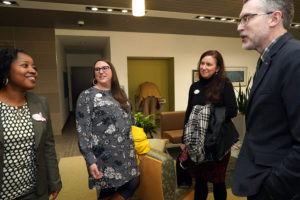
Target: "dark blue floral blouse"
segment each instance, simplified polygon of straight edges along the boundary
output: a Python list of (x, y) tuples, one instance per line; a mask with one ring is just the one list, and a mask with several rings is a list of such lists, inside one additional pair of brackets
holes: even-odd
[(91, 87), (81, 93), (77, 101), (76, 116), (76, 121), (78, 136), (79, 148), (85, 159), (88, 167), (95, 162), (103, 175), (102, 179), (96, 180), (89, 174), (89, 189), (95, 189), (108, 188), (117, 187), (123, 185), (130, 180), (139, 175), (138, 167), (135, 154), (135, 148), (131, 130), (131, 126), (134, 122), (131, 112), (128, 113), (122, 109), (118, 101), (113, 98), (110, 91), (101, 90)]

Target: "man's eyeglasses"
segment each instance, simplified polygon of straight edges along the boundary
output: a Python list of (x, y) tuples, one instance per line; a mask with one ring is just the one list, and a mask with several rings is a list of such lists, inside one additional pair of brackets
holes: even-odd
[(93, 69), (96, 71), (94, 72), (99, 72), (99, 74), (102, 69), (103, 72), (107, 72), (110, 68), (110, 66), (102, 66), (104, 67), (99, 68), (101, 67)]
[(246, 25), (249, 21), (249, 20), (255, 16), (264, 15), (268, 15), (274, 13), (272, 12), (268, 12), (266, 13), (249, 14), (246, 14), (239, 19), (238, 20), (239, 24), (242, 25)]

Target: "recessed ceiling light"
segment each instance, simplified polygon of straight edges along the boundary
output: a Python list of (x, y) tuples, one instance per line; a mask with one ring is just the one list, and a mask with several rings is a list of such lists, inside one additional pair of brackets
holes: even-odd
[(3, 4), (8, 5), (10, 5), (13, 4), (9, 1), (2, 1)]
[(111, 8), (107, 9), (108, 12), (112, 12), (113, 10), (114, 9), (109, 9)]
[(221, 21), (225, 21), (227, 19), (225, 18), (221, 18)]
[(213, 17), (210, 17), (211, 20), (215, 20), (217, 18)]
[(92, 7), (91, 10), (94, 11), (98, 11), (98, 8), (94, 7)]
[(127, 13), (129, 11), (125, 9), (124, 10), (123, 8), (122, 13)]
[(298, 24), (293, 25), (296, 27), (300, 27), (300, 25)]

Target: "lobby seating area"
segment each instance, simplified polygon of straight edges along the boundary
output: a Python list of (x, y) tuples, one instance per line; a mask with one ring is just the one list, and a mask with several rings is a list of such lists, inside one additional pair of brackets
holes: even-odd
[[(161, 115), (160, 129), (158, 127), (154, 136), (155, 139), (149, 139), (151, 150), (146, 154), (141, 157), (140, 167), (141, 179), (140, 186), (136, 192), (133, 200), (193, 200), (193, 189), (177, 189), (176, 166), (175, 168), (174, 156), (178, 150), (181, 140), (185, 111), (176, 111), (174, 112), (163, 112)], [(71, 118), (64, 130), (63, 136), (55, 136), (56, 145), (56, 149), (59, 161), (59, 165), (63, 183), (64, 186), (58, 199), (68, 199), (79, 200), (83, 199), (90, 200), (96, 199), (97, 195), (96, 191), (88, 189), (87, 171), (86, 169), (85, 162), (78, 149), (77, 140), (77, 132), (76, 134), (74, 119)], [(228, 199), (233, 200), (237, 199), (238, 200), (245, 199), (233, 196), (229, 187), (228, 189)], [(229, 166), (228, 170), (231, 172), (235, 166)], [(212, 193), (210, 193), (208, 199), (211, 200), (213, 199)], [(170, 134), (177, 131), (178, 135)], [(80, 191), (78, 195), (76, 191)]]

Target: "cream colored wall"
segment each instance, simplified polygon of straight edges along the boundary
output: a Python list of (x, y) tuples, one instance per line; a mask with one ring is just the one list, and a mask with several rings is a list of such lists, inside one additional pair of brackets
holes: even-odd
[(207, 36), (196, 36), (186, 35), (164, 34), (142, 33), (125, 32), (101, 31), (80, 30), (56, 29), (54, 34), (59, 35), (90, 36), (99, 36), (110, 37), (111, 57), (111, 61), (116, 67), (121, 85), (124, 85), (126, 92), (128, 92), (127, 57), (174, 57), (175, 106), (175, 110), (185, 110), (186, 108), (188, 97), (188, 91), (192, 81), (192, 69), (195, 69), (200, 55), (205, 51), (211, 49), (215, 49), (221, 52), (224, 58), (226, 66), (246, 66), (250, 69), (247, 71), (251, 74), (254, 73), (258, 56), (257, 52), (242, 50), (240, 38), (213, 37)]
[(59, 105), (61, 113), (60, 117), (61, 123), (60, 125), (61, 131), (69, 116), (69, 101), (68, 103), (69, 98), (67, 96), (65, 99), (64, 90), (64, 82), (63, 73), (66, 72), (67, 72), (66, 57), (63, 47), (59, 39), (57, 37), (55, 41), (56, 47), (56, 56), (57, 70), (58, 90)]

